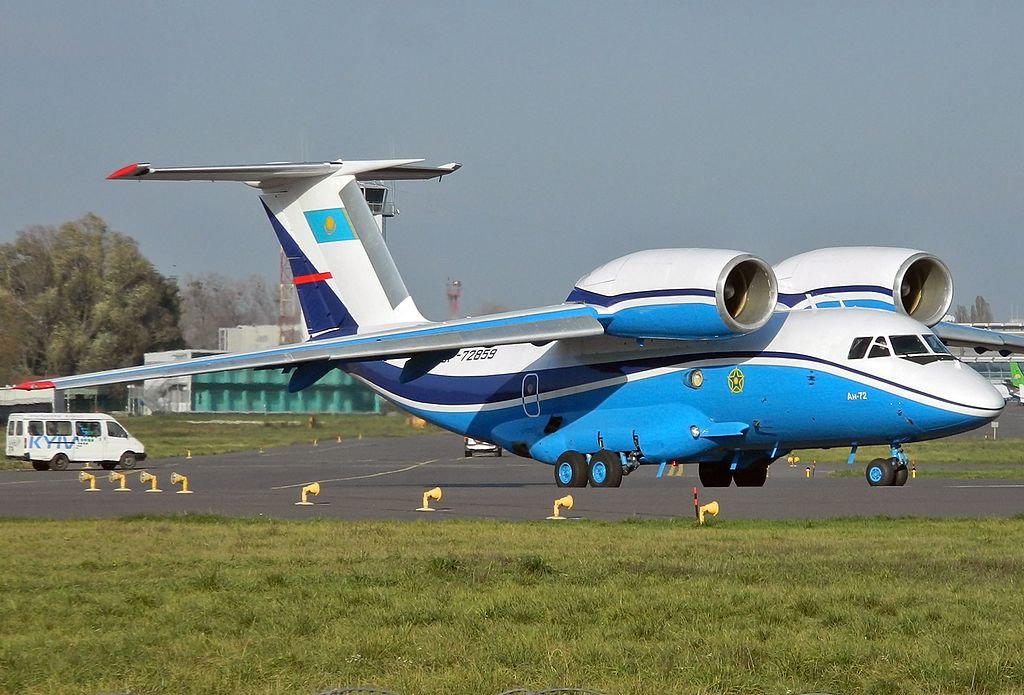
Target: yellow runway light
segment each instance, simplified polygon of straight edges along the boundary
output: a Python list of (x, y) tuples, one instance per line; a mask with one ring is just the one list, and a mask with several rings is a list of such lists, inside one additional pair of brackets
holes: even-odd
[(191, 494), (194, 492), (188, 489), (188, 478), (175, 472), (172, 472), (171, 477), (171, 481), (172, 485), (176, 485), (180, 483), (183, 487), (175, 494)]
[(148, 482), (151, 483), (150, 489), (146, 490), (147, 493), (159, 493), (163, 491), (157, 488), (157, 480), (156, 476), (144, 470), (140, 475), (140, 482), (144, 484)]
[(130, 491), (130, 489), (126, 487), (126, 479), (125, 475), (116, 471), (111, 471), (108, 476), (108, 481), (117, 483), (120, 485), (115, 490), (115, 492)]
[(307, 495), (319, 496), (321, 489), (319, 482), (314, 482), (301, 488), (301, 500), (294, 505), (303, 506), (310, 506), (315, 503), (308, 501)]
[(718, 501), (713, 501), (700, 507), (698, 515), (700, 524), (703, 525), (705, 522), (705, 514), (709, 514), (715, 518), (719, 514), (720, 508)]
[(563, 520), (565, 517), (560, 516), (560, 509), (572, 510), (573, 504), (573, 498), (571, 495), (567, 495), (554, 501), (552, 516), (547, 517), (548, 520)]
[(95, 475), (88, 473), (84, 471), (81, 471), (79, 477), (80, 482), (89, 482), (89, 487), (84, 491), (88, 492), (95, 491), (100, 491), (96, 486)]
[(430, 512), (437, 511), (429, 506), (429, 500), (440, 501), (442, 498), (442, 491), (439, 486), (423, 492), (422, 506), (415, 511), (422, 512)]

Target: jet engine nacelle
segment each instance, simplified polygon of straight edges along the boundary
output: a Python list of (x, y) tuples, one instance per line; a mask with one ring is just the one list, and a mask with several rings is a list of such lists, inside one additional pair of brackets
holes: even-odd
[(910, 249), (878, 247), (840, 247), (815, 250), (792, 257), (773, 266), (779, 285), (779, 301), (792, 308), (839, 306), (860, 306), (899, 311), (929, 326), (936, 325), (946, 314), (953, 299), (953, 283), (949, 269), (940, 259), (930, 254)]
[(595, 308), (609, 335), (634, 338), (703, 339), (746, 333), (759, 329), (768, 321), (776, 307), (778, 293), (776, 277), (770, 265), (755, 256), (737, 251), (710, 249), (662, 249), (637, 252), (611, 261), (593, 270), (578, 281), (568, 300), (583, 302)]

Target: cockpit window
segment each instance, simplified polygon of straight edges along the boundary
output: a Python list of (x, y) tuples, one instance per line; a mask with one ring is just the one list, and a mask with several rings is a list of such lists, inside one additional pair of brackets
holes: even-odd
[(948, 349), (936, 335), (932, 334), (925, 334), (923, 337), (925, 341), (934, 353), (942, 355), (945, 354), (950, 354)]
[(917, 335), (897, 335), (888, 337), (894, 353), (899, 356), (911, 355), (928, 354), (928, 350)]
[(870, 337), (858, 337), (853, 340), (848, 355), (848, 359), (860, 359), (864, 357), (871, 342), (872, 338)]
[(879, 336), (874, 341), (868, 354), (868, 358), (887, 357), (891, 355), (890, 349), (885, 337), (883, 336)]

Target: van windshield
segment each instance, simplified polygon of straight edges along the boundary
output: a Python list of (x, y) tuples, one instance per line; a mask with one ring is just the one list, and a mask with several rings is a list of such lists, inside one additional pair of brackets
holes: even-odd
[(125, 429), (115, 422), (108, 422), (107, 427), (108, 435), (112, 437), (127, 438), (128, 434)]

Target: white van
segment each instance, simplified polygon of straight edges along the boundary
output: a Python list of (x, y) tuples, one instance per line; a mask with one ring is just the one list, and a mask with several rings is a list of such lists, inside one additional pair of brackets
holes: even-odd
[(13, 413), (8, 418), (6, 442), (6, 457), (31, 461), (36, 470), (65, 470), (70, 463), (94, 462), (109, 470), (119, 465), (123, 468), (133, 468), (137, 462), (146, 459), (145, 449), (142, 443), (133, 437), (111, 415), (101, 414), (47, 413)]

